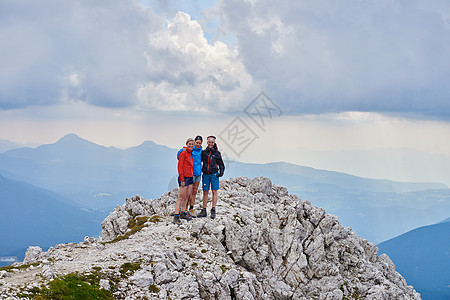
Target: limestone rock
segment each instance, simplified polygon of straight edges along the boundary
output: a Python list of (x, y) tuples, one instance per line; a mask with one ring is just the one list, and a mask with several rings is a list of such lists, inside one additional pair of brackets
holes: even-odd
[(37, 246), (31, 246), (27, 249), (23, 263), (26, 264), (36, 263), (40, 261), (41, 261), (43, 252), (42, 248)]
[(112, 240), (116, 237), (123, 234), (128, 230), (127, 226), (128, 222), (131, 218), (131, 215), (126, 211), (124, 207), (117, 206), (110, 215), (106, 218), (104, 220), (101, 224), (102, 230), (102, 234), (100, 238), (101, 240), (106, 242)]
[(146, 270), (142, 269), (144, 270), (138, 270), (138, 271), (134, 273), (132, 277), (130, 277), (130, 281), (134, 283), (136, 285), (140, 287), (147, 287), (152, 284), (154, 283), (153, 275), (151, 272), (151, 270)]
[[(23, 262), (48, 262), (42, 267), (50, 274), (61, 275), (73, 272), (88, 273), (94, 268), (101, 278), (100, 287), (113, 291), (113, 298), (120, 299), (282, 299), (420, 299), (420, 295), (397, 273), (391, 260), (384, 254), (379, 256), (377, 247), (341, 225), (336, 217), (294, 195), (290, 195), (285, 187), (274, 185), (268, 178), (260, 177), (253, 179), (239, 177), (221, 181), (216, 219), (198, 218), (188, 222), (184, 220), (181, 226), (173, 225), (171, 216), (178, 193), (177, 188), (156, 199), (148, 200), (138, 196), (127, 199), (124, 205), (116, 207), (102, 223), (102, 233), (99, 239), (86, 237), (82, 243), (56, 245), (43, 254), (40, 248), (30, 247)], [(103, 244), (125, 234), (130, 220), (140, 216), (149, 218), (141, 230), (120, 241)], [(14, 280), (22, 280), (21, 284), (32, 284), (32, 270), (27, 270), (18, 278), (14, 272), (2, 281), (8, 281), (8, 291), (14, 291)], [(201, 191), (195, 200), (201, 204)], [(6, 289), (6, 285), (0, 285), (0, 294)], [(22, 282), (29, 272), (29, 282)]]
[(55, 274), (52, 269), (49, 265), (44, 265), (42, 269), (42, 276), (47, 279), (53, 279), (55, 276), (56, 278)]
[(99, 284), (101, 286), (99, 287), (108, 291), (110, 291), (111, 287), (110, 288), (109, 280), (104, 279), (100, 279)]

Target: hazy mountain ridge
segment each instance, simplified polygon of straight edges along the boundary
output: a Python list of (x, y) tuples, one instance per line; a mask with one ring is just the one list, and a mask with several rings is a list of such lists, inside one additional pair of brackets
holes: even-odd
[(428, 189), (443, 189), (448, 188), (445, 184), (436, 182), (399, 182), (382, 179), (378, 179), (364, 178), (340, 172), (325, 170), (320, 170), (309, 167), (295, 165), (290, 163), (282, 162), (277, 162), (262, 164), (251, 164), (234, 162), (233, 168), (232, 172), (241, 172), (243, 171), (257, 173), (262, 171), (267, 172), (273, 170), (285, 174), (292, 175), (293, 178), (287, 179), (291, 185), (307, 186), (313, 183), (333, 184), (348, 189), (356, 189), (369, 191), (386, 192), (409, 192)]
[[(42, 145), (34, 149), (29, 148), (17, 149), (9, 151), (0, 156), (0, 162), (7, 162), (11, 157), (15, 162), (1, 163), (0, 168), (14, 174), (15, 178), (27, 181), (32, 184), (63, 193), (69, 197), (81, 192), (86, 192), (73, 200), (87, 204), (93, 199), (85, 199), (89, 193), (139, 193), (145, 194), (151, 191), (151, 197), (166, 191), (169, 180), (176, 172), (175, 150), (164, 146), (157, 145), (152, 142), (145, 142), (139, 146), (123, 150), (112, 147), (105, 147), (86, 141), (71, 133), (53, 144)], [(110, 206), (114, 206), (116, 202), (111, 202)]]
[(38, 144), (30, 143), (26, 144), (12, 141), (8, 140), (0, 139), (0, 153), (1, 153), (14, 149), (27, 147), (34, 146), (34, 147), (38, 146)]
[(23, 147), (24, 146), (18, 143), (7, 140), (4, 140), (0, 139), (0, 153), (16, 148), (17, 148)]
[(438, 223), (450, 222), (450, 217), (446, 219)]
[(38, 245), (42, 247), (47, 247), (56, 243), (81, 240), (87, 234), (92, 235), (100, 231), (95, 229), (102, 215), (94, 212), (88, 212), (84, 210), (74, 202), (52, 192), (31, 185), (27, 183), (11, 180), (0, 175), (0, 203), (2, 210), (2, 215), (0, 222), (0, 256), (7, 255), (13, 255), (22, 257), (27, 246), (31, 245)]
[(450, 280), (450, 218), (445, 220), (436, 224), (417, 228), (378, 245), (380, 253), (386, 253), (392, 260), (396, 266), (397, 271), (403, 275), (409, 283), (413, 284), (417, 290), (421, 292), (423, 299), (450, 299), (450, 288), (449, 284)]
[(412, 178), (419, 178), (419, 180), (444, 182), (448, 186), (450, 186), (450, 173), (446, 171), (450, 168), (450, 155), (439, 153), (429, 153), (415, 149), (405, 148), (361, 150), (321, 151), (315, 151), (304, 149), (298, 149), (298, 153), (301, 160), (306, 164), (315, 166), (315, 168), (323, 168), (337, 170), (363, 177), (384, 178), (389, 174), (393, 178), (401, 178), (401, 181), (417, 181)]

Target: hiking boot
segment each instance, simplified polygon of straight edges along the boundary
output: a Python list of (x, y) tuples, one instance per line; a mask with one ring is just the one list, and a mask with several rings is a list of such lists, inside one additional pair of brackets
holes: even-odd
[(182, 212), (180, 215), (180, 219), (184, 219), (188, 221), (191, 221), (192, 219), (192, 217), (188, 214), (186, 212)]
[(192, 218), (196, 218), (196, 215), (193, 209), (192, 209), (187, 212), (189, 216), (190, 215)]
[(211, 211), (211, 219), (215, 219), (216, 217), (216, 212), (215, 208), (212, 208)]
[(203, 217), (207, 217), (207, 215), (206, 208), (202, 208), (202, 211), (196, 216), (199, 218)]
[(174, 218), (172, 222), (172, 223), (177, 225), (181, 225), (182, 223), (180, 219), (180, 216), (174, 216)]

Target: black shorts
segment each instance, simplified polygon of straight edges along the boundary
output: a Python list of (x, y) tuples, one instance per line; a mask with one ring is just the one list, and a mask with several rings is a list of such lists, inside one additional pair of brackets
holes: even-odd
[[(184, 177), (185, 186), (188, 186), (193, 184), (194, 183), (193, 178), (194, 177)], [(178, 185), (181, 186), (180, 176), (179, 178), (178, 176)]]

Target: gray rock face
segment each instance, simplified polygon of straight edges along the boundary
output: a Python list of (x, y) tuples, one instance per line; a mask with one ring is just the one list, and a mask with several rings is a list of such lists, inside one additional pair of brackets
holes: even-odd
[[(57, 276), (73, 272), (89, 272), (94, 266), (101, 271), (103, 277), (100, 285), (114, 291), (113, 296), (118, 299), (136, 299), (146, 297), (150, 299), (368, 299), (420, 299), (420, 295), (397, 273), (391, 260), (385, 254), (377, 256), (378, 249), (375, 245), (359, 237), (349, 228), (344, 228), (335, 216), (326, 214), (324, 210), (289, 194), (286, 188), (272, 184), (269, 179), (261, 177), (252, 179), (241, 177), (221, 181), (216, 219), (198, 218), (179, 226), (172, 224), (171, 216), (178, 193), (176, 188), (157, 199), (146, 200), (138, 196), (126, 200), (125, 205), (116, 207), (102, 223), (102, 233), (99, 239), (89, 238), (78, 244), (58, 245), (43, 253), (36, 249), (27, 251), (27, 261), (50, 262), (52, 272)], [(103, 244), (127, 233), (129, 221), (137, 217), (146, 217), (145, 226), (138, 232), (118, 242)], [(125, 263), (138, 263), (140, 267), (124, 277), (120, 270)], [(14, 274), (1, 280), (8, 282), (0, 286), (0, 293), (7, 288), (14, 290)], [(121, 279), (113, 289), (107, 284), (112, 277)], [(41, 272), (48, 265), (43, 263), (41, 269), (34, 272)], [(195, 201), (201, 204), (201, 193)]]
[(126, 203), (122, 206), (118, 206), (111, 212), (109, 216), (105, 218), (101, 225), (102, 229), (102, 233), (100, 237), (100, 241), (105, 242), (111, 241), (118, 236), (124, 234), (128, 231), (128, 227), (127, 227), (129, 220), (136, 216), (166, 215), (167, 216), (172, 211), (178, 196), (178, 189), (177, 189), (165, 194), (156, 201), (152, 201), (146, 200), (138, 196), (128, 199), (126, 199)]
[(42, 248), (41, 248), (37, 246), (31, 246), (27, 249), (23, 263), (26, 264), (36, 263), (36, 262), (40, 261), (43, 252)]
[(110, 291), (110, 285), (108, 280), (104, 279), (100, 279), (99, 284), (99, 286), (103, 289), (108, 290), (106, 291)]
[(142, 269), (137, 271), (129, 278), (131, 282), (140, 287), (147, 287), (152, 284), (154, 283), (153, 273), (152, 275), (151, 270), (152, 269), (146, 270), (147, 269)]
[(56, 276), (55, 275), (52, 269), (49, 265), (44, 265), (42, 269), (43, 269), (42, 272), (42, 276), (47, 279), (52, 279)]

